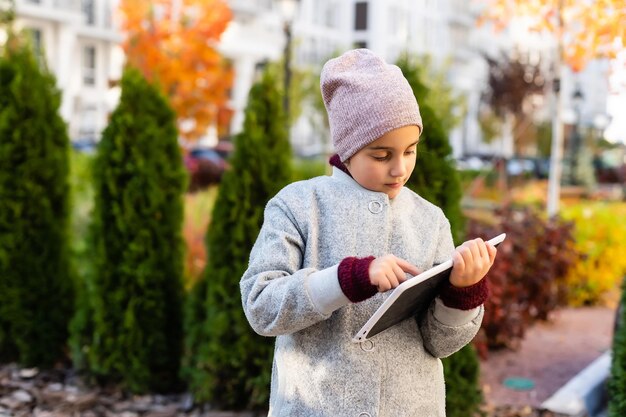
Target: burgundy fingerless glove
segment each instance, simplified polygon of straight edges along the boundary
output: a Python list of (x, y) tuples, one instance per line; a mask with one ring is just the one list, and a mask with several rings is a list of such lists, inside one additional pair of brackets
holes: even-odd
[(488, 297), (489, 293), (488, 281), (484, 276), (480, 281), (470, 286), (462, 288), (455, 287), (451, 283), (447, 282), (442, 289), (439, 295), (444, 305), (448, 307), (463, 310), (470, 310), (483, 304)]
[[(338, 277), (341, 289), (348, 299), (354, 303), (362, 301), (372, 297), (378, 292), (378, 288), (371, 284), (369, 274), (369, 266), (374, 259), (373, 255), (365, 258), (348, 257), (342, 260), (338, 268)], [(468, 287), (460, 288), (454, 286), (448, 282), (444, 286), (439, 295), (443, 303), (448, 307), (463, 310), (470, 310), (483, 304), (488, 297), (489, 293), (488, 282), (486, 278), (482, 278), (479, 282)]]
[(371, 284), (369, 274), (369, 267), (371, 263), (375, 258), (372, 256), (364, 258), (348, 257), (342, 260), (338, 268), (338, 275), (340, 286), (343, 292), (350, 301), (354, 303), (365, 300), (375, 295), (378, 291), (377, 287)]

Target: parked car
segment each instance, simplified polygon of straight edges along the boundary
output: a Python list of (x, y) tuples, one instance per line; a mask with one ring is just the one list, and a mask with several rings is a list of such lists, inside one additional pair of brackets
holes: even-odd
[(593, 160), (593, 165), (598, 183), (617, 184), (621, 184), (626, 186), (626, 150), (624, 149), (617, 148), (615, 149), (606, 150), (595, 156)]
[(456, 165), (457, 169), (462, 170), (479, 171), (492, 169), (493, 165), (490, 157), (483, 157), (476, 155), (467, 155), (456, 160)]
[(542, 179), (547, 179), (549, 175), (549, 169), (550, 161), (545, 158), (515, 157), (507, 160), (506, 167), (508, 175), (513, 177), (520, 176)]
[(95, 153), (97, 148), (97, 142), (95, 138), (91, 137), (80, 137), (71, 141), (71, 145), (73, 149), (79, 152), (90, 154)]
[(188, 151), (184, 158), (184, 163), (186, 168), (190, 175), (189, 191), (193, 192), (207, 187), (210, 185), (219, 183), (222, 177), (224, 172), (229, 166), (226, 160), (219, 151), (213, 148), (197, 147)]
[(220, 140), (212, 149), (216, 151), (224, 160), (227, 160), (234, 151), (234, 145), (232, 141), (228, 140)]

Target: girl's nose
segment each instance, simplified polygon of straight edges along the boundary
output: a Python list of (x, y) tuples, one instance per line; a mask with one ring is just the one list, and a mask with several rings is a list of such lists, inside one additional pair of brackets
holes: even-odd
[(404, 158), (399, 157), (401, 158), (395, 158), (392, 164), (390, 175), (394, 177), (403, 177), (405, 176), (407, 171), (406, 162)]

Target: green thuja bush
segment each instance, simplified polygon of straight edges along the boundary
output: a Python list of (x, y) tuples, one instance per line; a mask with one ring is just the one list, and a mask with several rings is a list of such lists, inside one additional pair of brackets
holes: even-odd
[(626, 277), (624, 277), (622, 284), (622, 289), (620, 303), (617, 312), (613, 339), (612, 350), (610, 378), (608, 383), (609, 399), (608, 409), (610, 417), (620, 417), (626, 415)]
[(49, 367), (62, 357), (67, 337), (67, 329), (74, 305), (68, 241), (69, 199), (68, 169), (69, 141), (65, 124), (58, 112), (61, 100), (54, 78), (44, 66), (39, 64), (31, 49), (11, 33), (0, 54), (0, 362), (17, 361), (23, 365)]
[(450, 121), (454, 115), (438, 114), (434, 101), (438, 99), (424, 81), (427, 71), (409, 57), (405, 56), (399, 60), (398, 65), (407, 79), (418, 101), (423, 122), (424, 130), (417, 148), (417, 161), (415, 169), (406, 185), (421, 196), (440, 207), (446, 215), (450, 222), (452, 232), (455, 242), (460, 242), (464, 237), (464, 219), (461, 209), (461, 203), (462, 193), (460, 180), (452, 156), (452, 148), (449, 143)]
[(446, 389), (446, 416), (451, 417), (470, 417), (475, 415), (479, 415), (479, 407), (482, 402), (482, 393), (479, 380), (480, 372), (480, 364), (476, 350), (472, 344), (468, 344), (459, 351), (447, 358), (443, 360)]
[(95, 270), (81, 286), (80, 308), (73, 324), (73, 351), (79, 356), (76, 360), (101, 382), (120, 384), (123, 388), (136, 392), (154, 391), (163, 392), (179, 388), (179, 375), (182, 350), (182, 303), (183, 243), (182, 237), (183, 195), (186, 185), (186, 177), (178, 144), (175, 117), (165, 98), (134, 69), (126, 69), (121, 82), (122, 97), (102, 135), (93, 169), (95, 196), (94, 217), (90, 239), (94, 252)]
[(235, 150), (230, 161), (231, 168), (224, 174), (212, 215), (212, 222), (207, 235), (208, 262), (203, 279), (192, 290), (187, 319), (187, 358), (185, 373), (197, 400), (210, 402), (215, 406), (226, 409), (257, 409), (267, 407), (274, 339), (257, 336), (250, 327), (242, 309), (239, 281), (247, 267), (250, 252), (262, 225), (264, 209), (268, 200), (291, 180), (291, 153), (280, 95), (275, 78), (269, 71), (251, 89), (245, 115), (244, 130), (234, 138)]
[[(416, 167), (407, 185), (411, 189), (443, 210), (450, 222), (452, 232), (455, 242), (460, 243), (464, 238), (464, 220), (461, 209), (462, 194), (460, 180), (452, 158), (452, 149), (449, 143), (449, 125), (447, 121), (452, 115), (438, 114), (432, 101), (436, 99), (424, 81), (425, 70), (408, 57), (402, 57), (397, 64), (411, 86), (420, 106), (420, 111), (423, 121), (424, 131), (420, 138)], [(446, 385), (446, 412), (449, 417), (464, 417), (476, 414), (482, 401), (482, 393), (479, 387), (479, 362), (477, 354), (472, 346), (468, 345), (450, 357), (443, 360)]]

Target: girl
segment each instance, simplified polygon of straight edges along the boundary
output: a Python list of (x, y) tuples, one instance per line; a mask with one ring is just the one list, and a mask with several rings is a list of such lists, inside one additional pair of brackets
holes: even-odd
[[(387, 64), (369, 50), (358, 49), (326, 62), (321, 75), (321, 88), (330, 123), (332, 139), (337, 154), (331, 160), (333, 174), (289, 185), (279, 192), (266, 206), (262, 228), (251, 253), (249, 267), (240, 282), (244, 312), (253, 329), (261, 335), (276, 337), (272, 377), (269, 416), (388, 417), (413, 416), (431, 417), (445, 416), (445, 393), (441, 358), (451, 355), (472, 340), (480, 326), (488, 290), (484, 277), (494, 260), (497, 249), (479, 239), (466, 242), (455, 250), (448, 221), (441, 210), (404, 186), (414, 169), (422, 122), (417, 102), (408, 83), (397, 66)], [(453, 257), (454, 265), (449, 282), (422, 317), (403, 321), (362, 344), (352, 343), (351, 338), (384, 300), (390, 290), (411, 276)]]

